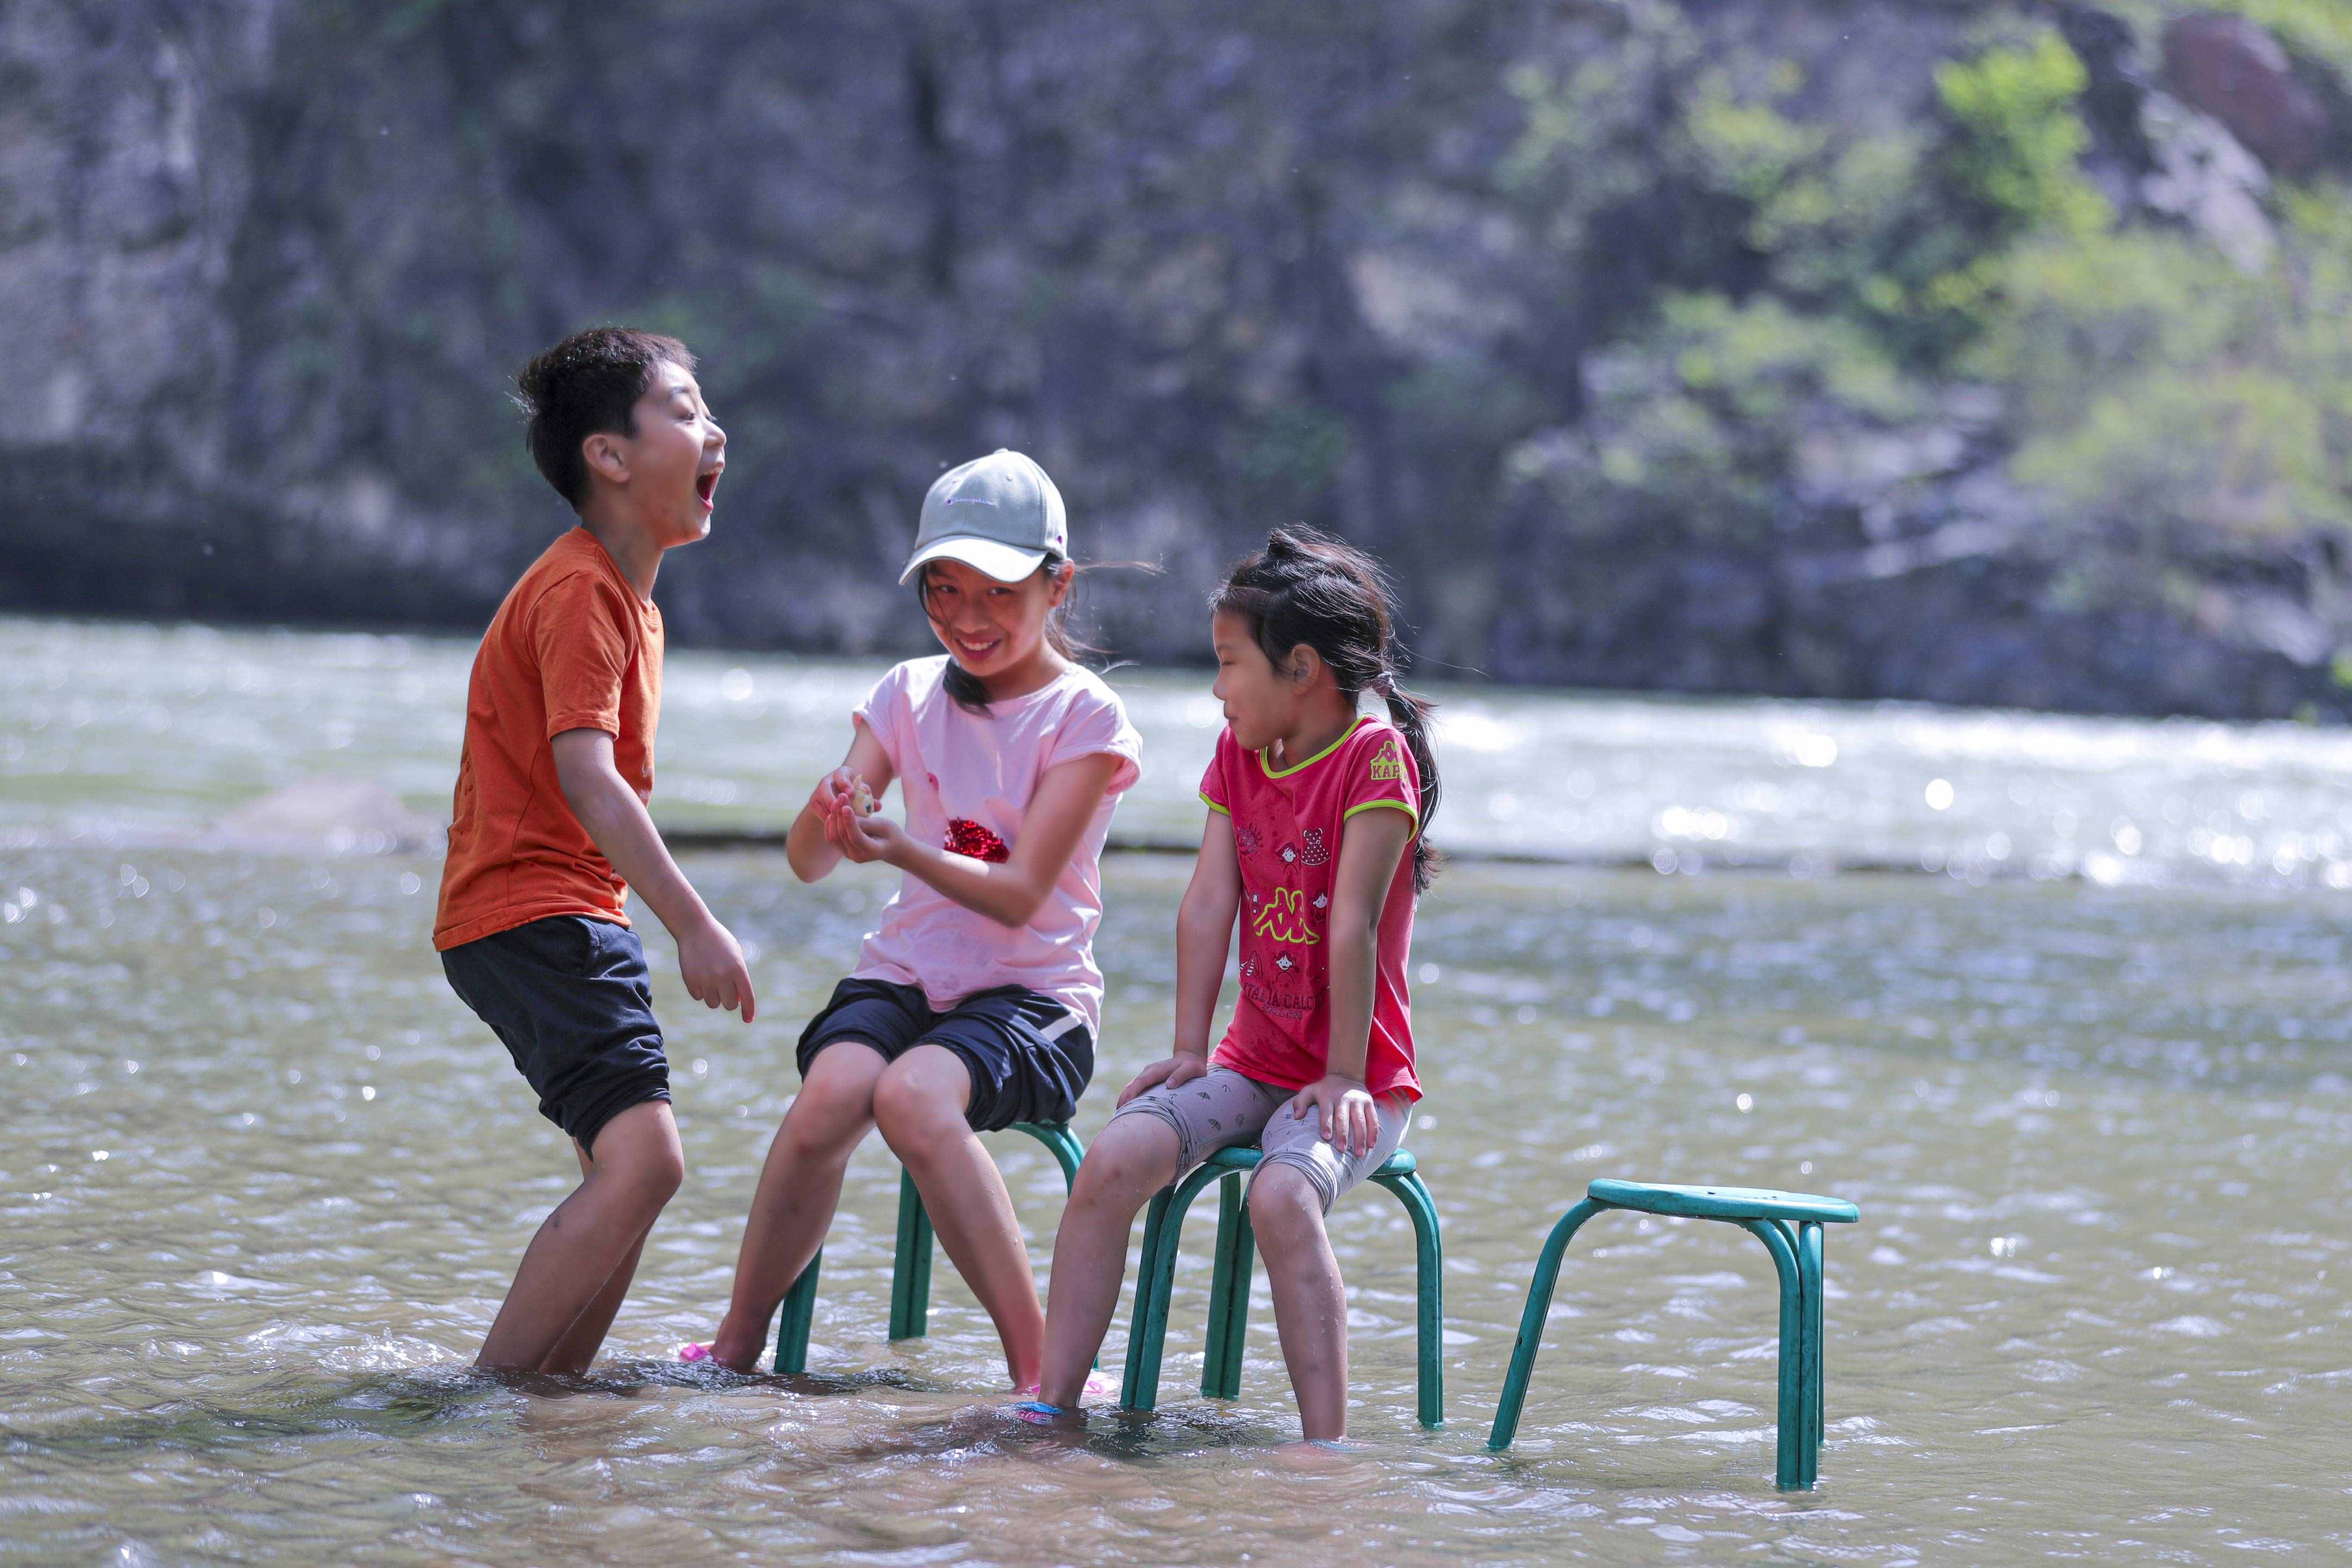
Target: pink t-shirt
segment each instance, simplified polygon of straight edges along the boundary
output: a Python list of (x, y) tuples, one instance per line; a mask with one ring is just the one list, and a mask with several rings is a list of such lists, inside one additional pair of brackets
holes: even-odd
[(906, 831), (915, 839), (981, 859), (1002, 862), (1020, 837), (1025, 811), (1041, 778), (1060, 763), (1108, 752), (1122, 760), (1104, 797), (1048, 898), (1027, 925), (1014, 930), (963, 907), (909, 873), (883, 913), (880, 926), (866, 939), (854, 977), (919, 986), (933, 1007), (944, 1010), (974, 993), (1015, 984), (1057, 998), (1097, 1034), (1104, 984), (1090, 949), (1102, 910), (1098, 862), (1118, 796), (1139, 777), (1140, 740), (1117, 695), (1093, 672), (1073, 666), (1036, 692), (992, 704), (984, 716), (961, 708), (943, 689), (947, 656), (900, 663), (883, 677), (856, 713), (888, 755), (901, 791)]
[[(1381, 719), (1365, 714), (1351, 731), (1315, 757), (1282, 770), (1236, 744), (1229, 729), (1221, 735), (1201, 788), (1206, 805), (1231, 816), (1242, 883), (1239, 1002), (1213, 1060), (1264, 1083), (1294, 1089), (1318, 1080), (1327, 1072), (1330, 1023), (1328, 935), (1331, 891), (1347, 823), (1367, 810), (1400, 810), (1419, 822), (1418, 767), (1400, 731)], [(1371, 1094), (1419, 1100), (1406, 974), (1415, 901), (1411, 852), (1405, 854), (1387, 891), (1375, 934), (1375, 989), (1364, 1072)]]

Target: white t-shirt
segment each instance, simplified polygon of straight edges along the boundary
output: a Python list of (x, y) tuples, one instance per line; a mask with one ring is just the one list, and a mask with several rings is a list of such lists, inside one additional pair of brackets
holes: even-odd
[(1095, 673), (1075, 666), (1028, 696), (992, 703), (986, 715), (961, 709), (943, 689), (949, 658), (943, 655), (898, 664), (883, 677), (856, 713), (888, 755), (902, 793), (905, 829), (916, 840), (988, 860), (1003, 860), (1019, 838), (1028, 804), (1045, 772), (1061, 763), (1106, 752), (1122, 759), (1097, 811), (1047, 899), (1026, 926), (1013, 929), (961, 906), (908, 872), (864, 946), (853, 977), (920, 986), (932, 1007), (944, 1010), (976, 992), (1017, 984), (1059, 1000), (1097, 1033), (1104, 985), (1090, 948), (1101, 914), (1099, 859), (1117, 800), (1139, 776), (1140, 740), (1118, 697)]

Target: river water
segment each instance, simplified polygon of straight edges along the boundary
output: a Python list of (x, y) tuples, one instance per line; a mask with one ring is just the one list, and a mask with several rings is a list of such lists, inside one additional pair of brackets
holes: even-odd
[[(688, 870), (753, 951), (763, 1017), (749, 1028), (687, 1005), (659, 931), (648, 931), (690, 1169), (594, 1376), (525, 1386), (467, 1369), (530, 1228), (572, 1184), (568, 1155), (487, 1033), (448, 994), (429, 952), (433, 857), (268, 851), (209, 830), (228, 811), (306, 774), (379, 780), (421, 814), (446, 810), (469, 647), (451, 641), (0, 622), (0, 1555), (31, 1561), (803, 1561), (854, 1563), (2237, 1561), (2241, 1552), (2352, 1549), (2344, 1418), (2352, 1390), (2352, 1047), (2347, 740), (2332, 731), (1819, 705), (1447, 691), (1445, 843), (1657, 868), (1457, 864), (1428, 897), (1413, 957), (1426, 1101), (1412, 1137), (1446, 1226), (1448, 1426), (1414, 1425), (1411, 1237), (1384, 1194), (1351, 1194), (1331, 1221), (1350, 1291), (1360, 1454), (1324, 1471), (1292, 1468), (1276, 1447), (1296, 1432), (1261, 1279), (1240, 1400), (1197, 1396), (1210, 1215), (1190, 1231), (1158, 1415), (1096, 1418), (1076, 1441), (1003, 1421), (993, 1333), (943, 1264), (928, 1340), (885, 1340), (897, 1167), (877, 1144), (858, 1156), (832, 1241), (805, 1379), (695, 1374), (668, 1357), (716, 1321), (756, 1164), (794, 1085), (790, 1047), (887, 889), (872, 873), (802, 889), (767, 852), (697, 853)], [(1816, 1493), (1772, 1490), (1773, 1289), (1761, 1248), (1727, 1226), (1609, 1216), (1587, 1228), (1567, 1267), (1518, 1444), (1501, 1457), (1483, 1446), (1534, 1255), (1550, 1219), (1598, 1175), (1787, 1186), (1853, 1198), (1864, 1220), (1829, 1237), (1828, 1436)], [(841, 747), (847, 707), (877, 666), (677, 653), (670, 665), (656, 814), (687, 826), (773, 828)], [(1107, 863), (1108, 1009), (1088, 1135), (1125, 1076), (1165, 1049), (1171, 923), (1183, 862), (1124, 855)], [(1200, 673), (1120, 671), (1150, 756), (1121, 836), (1181, 838), (1214, 722)], [(1041, 1151), (998, 1141), (1043, 1273), (1060, 1181)]]

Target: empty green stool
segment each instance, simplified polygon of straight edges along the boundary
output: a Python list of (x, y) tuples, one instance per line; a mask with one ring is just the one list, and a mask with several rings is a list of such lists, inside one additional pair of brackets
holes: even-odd
[(1738, 1225), (1761, 1240), (1774, 1260), (1780, 1284), (1779, 1397), (1776, 1482), (1780, 1489), (1810, 1489), (1816, 1482), (1818, 1454), (1824, 1431), (1822, 1367), (1824, 1260), (1822, 1224), (1857, 1222), (1859, 1208), (1845, 1200), (1761, 1189), (1648, 1184), (1604, 1179), (1591, 1182), (1586, 1197), (1558, 1221), (1539, 1256), (1487, 1447), (1499, 1451), (1513, 1442), (1563, 1257), (1570, 1240), (1586, 1221), (1604, 1210), (1622, 1209), (1664, 1215), (1711, 1219)]
[[(902, 1171), (896, 1253), (894, 1262), (889, 1334), (892, 1341), (926, 1336), (934, 1236), (925, 1205), (911, 1176)], [(804, 1373), (822, 1255), (821, 1247), (786, 1294), (780, 1315), (774, 1365), (779, 1373)], [(1065, 1124), (1019, 1122), (1009, 1128), (1037, 1139), (1054, 1153), (1063, 1171), (1066, 1193), (1081, 1163), (1084, 1148)]]
[[(1119, 1407), (1135, 1412), (1155, 1408), (1182, 1220), (1194, 1197), (1213, 1180), (1223, 1184), (1202, 1391), (1204, 1397), (1234, 1398), (1238, 1393), (1255, 1247), (1242, 1180), (1262, 1159), (1258, 1148), (1229, 1147), (1217, 1152), (1186, 1177), (1153, 1196), (1147, 1217)], [(1427, 1428), (1443, 1425), (1442, 1317), (1443, 1313), (1442, 1244), (1437, 1215), (1412, 1153), (1398, 1151), (1370, 1178), (1395, 1194), (1412, 1221), (1416, 1240), (1419, 1420)]]

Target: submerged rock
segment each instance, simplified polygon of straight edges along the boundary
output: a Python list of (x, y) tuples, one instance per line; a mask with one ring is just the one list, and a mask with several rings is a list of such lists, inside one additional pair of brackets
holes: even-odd
[(215, 836), (226, 847), (282, 851), (378, 854), (426, 852), (440, 849), (446, 831), (441, 824), (408, 810), (393, 792), (374, 781), (334, 776), (312, 776), (280, 788), (222, 817)]

